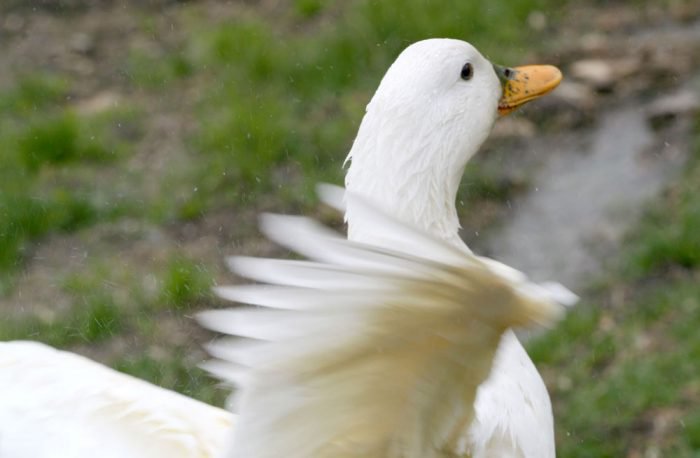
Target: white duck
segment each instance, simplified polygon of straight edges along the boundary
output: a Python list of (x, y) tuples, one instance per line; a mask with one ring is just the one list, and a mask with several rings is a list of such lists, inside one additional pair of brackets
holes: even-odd
[[(311, 262), (234, 258), (233, 268), (249, 278), (274, 284), (220, 288), (222, 297), (262, 307), (207, 312), (200, 317), (207, 327), (244, 338), (223, 339), (212, 346), (212, 371), (239, 386), (234, 404), (240, 416), (235, 420), (225, 412), (162, 390), (75, 356), (32, 343), (19, 342), (0, 344), (0, 457), (87, 456), (211, 456), (218, 451), (232, 457), (332, 457), (355, 456), (427, 457), (448, 456), (493, 457), (554, 457), (551, 404), (541, 377), (509, 327), (551, 323), (575, 297), (561, 286), (530, 284), (522, 274), (494, 261), (474, 256), (459, 238), (455, 198), (465, 164), (485, 140), (497, 116), (555, 88), (562, 76), (554, 66), (535, 66), (510, 69), (493, 66), (473, 46), (458, 40), (432, 39), (407, 47), (388, 71), (369, 106), (350, 154), (346, 196), (328, 187), (320, 193), (326, 202), (346, 212), (349, 239), (338, 237), (303, 218), (265, 217), (263, 228), (272, 239), (315, 260)], [(236, 431), (227, 447), (223, 445), (228, 429)]]

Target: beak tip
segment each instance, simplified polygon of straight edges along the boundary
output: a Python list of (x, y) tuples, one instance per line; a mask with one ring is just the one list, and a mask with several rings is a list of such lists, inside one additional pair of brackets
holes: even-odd
[(529, 101), (542, 96), (552, 91), (559, 85), (563, 78), (563, 75), (560, 69), (552, 65), (527, 65), (529, 66), (516, 67), (516, 77), (508, 80), (504, 86), (504, 93), (499, 103), (499, 114), (502, 116), (507, 114)]
[(560, 69), (554, 66), (550, 65), (552, 73), (552, 80), (555, 87), (563, 80), (563, 75)]

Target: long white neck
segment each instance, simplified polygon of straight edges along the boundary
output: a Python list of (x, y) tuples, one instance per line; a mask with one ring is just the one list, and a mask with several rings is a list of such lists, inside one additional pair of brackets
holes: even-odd
[[(407, 48), (388, 71), (369, 105), (348, 158), (351, 162), (346, 178), (346, 188), (401, 220), (463, 249), (468, 249), (458, 236), (459, 223), (455, 203), (457, 191), (466, 163), (477, 151), (488, 135), (497, 115), (497, 106), (503, 90), (491, 64), (470, 47), (450, 40), (428, 40)], [(554, 458), (554, 446), (551, 409), (544, 383), (516, 337), (508, 330), (495, 358), (493, 369), (487, 380), (479, 386), (475, 402), (475, 421), (464, 428), (467, 445), (473, 457), (495, 456), (532, 456)], [(347, 204), (346, 215), (349, 239), (371, 244), (383, 243), (379, 235), (383, 228), (376, 222), (361, 218), (351, 199)], [(454, 80), (453, 73), (461, 67), (467, 54), (472, 56), (476, 77), (464, 84)]]
[[(394, 216), (464, 249), (468, 249), (458, 236), (459, 225), (455, 203), (456, 195), (464, 168), (468, 160), (479, 148), (490, 130), (492, 122), (486, 122), (479, 134), (460, 146), (448, 136), (433, 135), (420, 129), (416, 131), (396, 132), (374, 130), (373, 120), (367, 114), (349, 156), (352, 162), (346, 177), (347, 189), (364, 197)], [(553, 422), (549, 398), (542, 379), (513, 332), (507, 331), (494, 360), (494, 366), (487, 380), (479, 386), (475, 402), (476, 420), (464, 428), (465, 445), (474, 457), (499, 456), (536, 456), (546, 458), (554, 458)], [(375, 224), (356, 217), (350, 200), (346, 210), (348, 238), (365, 243), (377, 243), (377, 233), (382, 229)]]
[[(477, 151), (489, 133), (494, 119), (485, 119), (478, 123), (478, 128), (465, 132), (463, 127), (452, 124), (464, 121), (454, 119), (437, 126), (429, 120), (417, 124), (416, 129), (401, 129), (402, 122), (381, 122), (388, 117), (386, 112), (381, 117), (369, 110), (363, 121), (349, 156), (351, 163), (346, 178), (346, 189), (363, 196), (390, 214), (449, 242), (463, 246), (458, 234), (459, 222), (455, 205), (456, 196), (466, 163)], [(350, 203), (346, 213), (349, 238), (371, 244), (376, 230), (371, 221), (363, 221), (356, 219)]]

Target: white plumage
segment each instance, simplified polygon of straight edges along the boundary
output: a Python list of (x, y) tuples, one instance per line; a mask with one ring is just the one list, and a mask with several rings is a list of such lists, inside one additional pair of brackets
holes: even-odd
[[(209, 370), (239, 387), (231, 404), (239, 415), (234, 428), (232, 415), (122, 375), (77, 356), (25, 342), (0, 344), (0, 457), (186, 456), (275, 457), (553, 457), (554, 447), (551, 407), (543, 381), (509, 327), (551, 323), (576, 297), (558, 284), (535, 285), (518, 272), (498, 262), (473, 255), (459, 238), (455, 197), (465, 164), (485, 140), (499, 112), (504, 113), (556, 86), (561, 75), (550, 67), (518, 80), (518, 69), (502, 73), (468, 44), (457, 40), (425, 40), (407, 48), (388, 71), (368, 108), (348, 159), (347, 192), (325, 186), (320, 193), (326, 203), (346, 212), (348, 239), (302, 217), (264, 216), (262, 230), (273, 240), (306, 257), (309, 261), (233, 258), (232, 270), (262, 284), (218, 288), (221, 297), (254, 306), (206, 312), (199, 317), (205, 326), (231, 336), (212, 343)], [(231, 442), (225, 447), (223, 437), (230, 428)], [(520, 87), (533, 79), (540, 87)]]
[[(239, 385), (235, 408), (239, 416), (230, 457), (440, 457), (460, 449), (464, 430), (472, 422), (475, 391), (488, 374), (502, 333), (510, 326), (548, 324), (562, 313), (561, 302), (569, 302), (571, 296), (557, 289), (531, 284), (519, 273), (492, 260), (480, 258), (389, 217), (358, 196), (349, 193), (345, 201), (379, 230), (375, 246), (350, 241), (305, 218), (265, 216), (261, 227), (269, 238), (312, 259), (304, 261), (234, 258), (230, 264), (239, 275), (273, 284), (219, 288), (221, 297), (262, 307), (211, 311), (200, 315), (204, 326), (239, 337), (234, 340), (223, 339), (209, 348), (221, 360), (211, 365), (212, 372)], [(342, 192), (326, 187), (321, 194), (325, 201), (338, 209)]]
[(17, 341), (0, 343), (0, 458), (84, 458), (88, 457), (121, 458), (205, 458), (219, 456), (234, 423), (232, 414), (108, 368), (75, 354), (60, 351), (36, 342)]

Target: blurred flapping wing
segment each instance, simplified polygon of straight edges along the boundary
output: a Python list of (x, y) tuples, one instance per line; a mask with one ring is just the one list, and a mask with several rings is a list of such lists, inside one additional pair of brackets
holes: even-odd
[(204, 326), (227, 335), (211, 345), (210, 351), (217, 359), (208, 363), (209, 370), (238, 387), (232, 407), (240, 414), (230, 452), (230, 457), (434, 457), (453, 447), (461, 431), (472, 421), (475, 390), (487, 376), (501, 335), (509, 326), (549, 325), (563, 313), (562, 303), (574, 298), (559, 286), (541, 286), (528, 282), (522, 274), (492, 260), (480, 258), (393, 219), (353, 194), (344, 195), (340, 188), (322, 186), (319, 191), (324, 202), (342, 211), (343, 201), (354, 199), (353, 208), (382, 227), (382, 245), (392, 249), (352, 242), (307, 218), (273, 215), (262, 216), (262, 230), (270, 239), (310, 259), (303, 261), (238, 257), (230, 260), (232, 270), (260, 284), (217, 288), (220, 297), (252, 306), (205, 312), (199, 317)]

